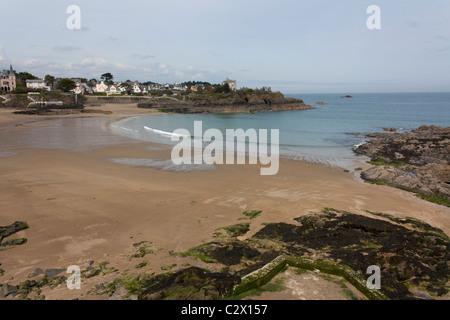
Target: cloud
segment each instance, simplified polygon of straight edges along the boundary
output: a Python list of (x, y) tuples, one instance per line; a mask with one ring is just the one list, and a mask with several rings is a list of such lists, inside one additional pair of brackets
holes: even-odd
[(156, 58), (156, 56), (151, 54), (133, 54), (132, 56), (133, 58), (138, 59), (145, 60), (152, 59)]
[(27, 68), (31, 68), (36, 67), (40, 65), (40, 63), (38, 59), (32, 58), (34, 59), (25, 60), (27, 61), (23, 62), (23, 66)]
[[(162, 83), (167, 82), (194, 80), (203, 80), (221, 82), (229, 72), (210, 70), (198, 69), (192, 66), (188, 66), (184, 68), (177, 68), (164, 63), (143, 59), (146, 58), (151, 59), (153, 55), (134, 54), (138, 57), (141, 57), (139, 64), (128, 63), (123, 61), (111, 60), (97, 56), (89, 56), (75, 60), (69, 60), (63, 61), (54, 59), (34, 58), (15, 63), (16, 70), (25, 70), (37, 76), (43, 77), (44, 75), (49, 74), (58, 77), (71, 77), (98, 78), (102, 74), (106, 72), (112, 73), (115, 79), (119, 81), (126, 79), (130, 79), (142, 81), (153, 81)], [(67, 47), (60, 46), (51, 48), (54, 50), (71, 50), (76, 51), (79, 47)], [(0, 48), (0, 57), (3, 56), (1, 46)]]
[(75, 46), (55, 46), (51, 48), (51, 49), (57, 52), (65, 52), (63, 53), (77, 51), (82, 49), (81, 47)]

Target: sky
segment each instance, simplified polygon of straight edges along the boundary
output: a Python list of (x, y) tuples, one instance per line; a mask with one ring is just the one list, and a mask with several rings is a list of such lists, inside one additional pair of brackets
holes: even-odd
[[(42, 78), (48, 74), (58, 77), (100, 78), (103, 73), (110, 72), (117, 81), (133, 80), (170, 83), (194, 80), (221, 83), (226, 77), (237, 80), (237, 86), (255, 88), (265, 86), (287, 93), (344, 93), (381, 92), (450, 92), (450, 0), (417, 1), (403, 0), (280, 0), (276, 1), (260, 0), (166, 0), (162, 1), (146, 0), (122, 1), (86, 0), (19, 0), (9, 1), (1, 0), (0, 21), (3, 26), (0, 36), (0, 69), (9, 68), (10, 61), (17, 72), (26, 71)], [(380, 7), (381, 29), (370, 30), (366, 21), (373, 15), (366, 11), (371, 4)], [(80, 29), (69, 30), (66, 20), (73, 21), (72, 12), (66, 13), (69, 5), (77, 5), (80, 10)]]

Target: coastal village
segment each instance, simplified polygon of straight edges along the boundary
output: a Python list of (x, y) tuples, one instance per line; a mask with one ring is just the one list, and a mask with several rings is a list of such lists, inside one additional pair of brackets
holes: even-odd
[[(88, 80), (83, 78), (56, 78), (50, 75), (45, 76), (44, 79), (40, 79), (26, 72), (21, 73), (17, 73), (11, 64), (9, 69), (4, 69), (0, 75), (0, 93), (21, 93), (30, 92), (60, 90), (77, 94), (113, 96), (130, 95), (144, 95), (167, 96), (172, 95), (176, 96), (184, 93), (197, 92), (202, 92), (208, 87), (217, 87), (218, 85), (212, 85), (207, 82), (193, 81), (181, 83), (177, 82), (171, 84), (167, 83), (163, 84), (153, 82), (125, 81), (113, 81), (113, 75), (106, 73), (99, 78), (102, 80), (92, 79)], [(219, 86), (228, 86), (229, 91), (235, 92), (237, 89), (236, 80), (226, 79)]]

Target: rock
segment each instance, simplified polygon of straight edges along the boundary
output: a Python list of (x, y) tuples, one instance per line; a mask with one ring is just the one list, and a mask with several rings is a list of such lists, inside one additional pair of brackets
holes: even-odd
[(16, 239), (5, 241), (1, 243), (0, 242), (0, 247), (13, 246), (22, 245), (27, 243), (27, 239), (23, 238), (19, 239)]
[(3, 285), (0, 289), (0, 297), (12, 298), (16, 296), (18, 292), (19, 288), (18, 286), (13, 286), (6, 284), (8, 285)]
[(95, 288), (102, 291), (106, 290), (106, 285), (105, 287), (104, 283), (100, 283), (96, 285), (95, 284)]
[(43, 269), (39, 268), (37, 268), (28, 276), (31, 277), (35, 277), (40, 275), (43, 274)]
[(318, 102), (315, 104), (320, 105), (328, 105), (328, 103), (324, 102)]
[(240, 282), (240, 277), (226, 273), (217, 273), (211, 272), (195, 267), (191, 267), (172, 273), (157, 276), (151, 283), (153, 283), (139, 296), (139, 300), (160, 300), (170, 297), (171, 300), (208, 300), (212, 297), (222, 297), (225, 293), (230, 291), (236, 284)]
[(25, 222), (21, 222), (19, 221), (5, 227), (0, 227), (0, 236), (5, 237), (7, 237), (18, 232), (26, 229), (29, 228), (28, 224)]
[(5, 238), (18, 232), (29, 228), (28, 224), (25, 222), (18, 221), (8, 226), (0, 227), (0, 243), (2, 243), (2, 240)]
[[(396, 187), (405, 189), (431, 197), (436, 203), (445, 204), (449, 202), (450, 194), (450, 127), (445, 128), (434, 126), (422, 126), (417, 129), (403, 133), (375, 133), (367, 135), (371, 140), (355, 148), (353, 152), (368, 156), (372, 159), (372, 163), (381, 167), (364, 172), (361, 177), (366, 180), (374, 182), (385, 182)], [(393, 171), (389, 167), (395, 167), (398, 169)]]
[(163, 300), (166, 296), (163, 291), (159, 291), (154, 293), (146, 295), (145, 298), (145, 299), (150, 301)]
[(128, 292), (123, 285), (117, 285), (113, 294), (108, 300), (123, 300), (124, 298), (128, 293)]
[(48, 277), (52, 277), (56, 276), (65, 271), (66, 271), (66, 269), (62, 269), (50, 268), (51, 269), (47, 269), (43, 270), (43, 274), (47, 276)]
[(412, 292), (416, 298), (422, 299), (425, 300), (435, 300), (429, 293), (421, 291), (412, 291)]
[(367, 181), (387, 184), (392, 186), (401, 187), (412, 190), (421, 186), (421, 180), (396, 167), (382, 166), (376, 166), (361, 172), (361, 178)]

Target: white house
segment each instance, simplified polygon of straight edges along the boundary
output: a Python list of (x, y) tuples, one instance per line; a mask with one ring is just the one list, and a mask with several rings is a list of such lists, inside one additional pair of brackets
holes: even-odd
[(119, 86), (114, 85), (110, 85), (107, 89), (106, 92), (108, 95), (117, 94), (121, 94), (121, 90), (120, 90)]
[(236, 80), (232, 80), (228, 78), (226, 78), (226, 80), (222, 82), (222, 86), (223, 86), (228, 83), (229, 87), (230, 87), (231, 91), (236, 91), (237, 89), (237, 84)]
[(138, 82), (136, 82), (133, 84), (132, 91), (133, 89), (133, 93), (142, 93), (141, 87), (140, 87)]
[(81, 80), (79, 81), (72, 80), (76, 82), (76, 88), (75, 88), (72, 90), (70, 90), (76, 94), (79, 94), (92, 93), (92, 89), (85, 83), (82, 83)]
[(101, 81), (101, 83), (99, 84), (97, 83), (95, 88), (94, 91), (98, 93), (106, 93), (106, 92), (108, 88), (108, 86), (103, 82), (105, 81)]
[(51, 89), (50, 86), (48, 86), (46, 81), (44, 80), (26, 80), (26, 87), (32, 89), (44, 89), (48, 91), (52, 90)]

